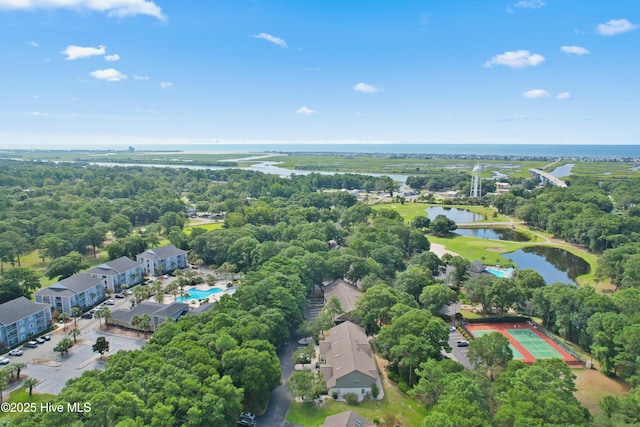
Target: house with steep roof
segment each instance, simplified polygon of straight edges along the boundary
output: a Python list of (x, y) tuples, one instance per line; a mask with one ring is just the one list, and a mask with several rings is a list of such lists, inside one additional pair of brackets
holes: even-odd
[(35, 303), (22, 296), (0, 304), (0, 342), (4, 343), (9, 347), (13, 346), (45, 331), (50, 327), (51, 321), (51, 310), (48, 304)]
[(324, 286), (324, 303), (326, 304), (332, 296), (335, 296), (339, 301), (344, 312), (343, 314), (334, 316), (334, 323), (337, 324), (347, 321), (357, 322), (360, 320), (353, 314), (356, 302), (363, 293), (354, 285), (350, 284), (342, 279), (337, 279), (325, 285)]
[(149, 249), (141, 254), (136, 255), (136, 261), (141, 262), (143, 266), (144, 271), (148, 274), (156, 276), (179, 269), (187, 267), (187, 251), (176, 248), (173, 244), (161, 247)]
[(321, 427), (375, 427), (376, 425), (371, 421), (363, 417), (355, 411), (346, 411), (341, 413), (329, 416), (325, 420)]
[(329, 394), (337, 393), (339, 399), (347, 393), (354, 393), (361, 399), (371, 395), (371, 389), (376, 383), (378, 390), (382, 390), (374, 357), (371, 346), (363, 329), (348, 320), (328, 330), (330, 331), (319, 344), (320, 361), (320, 370), (326, 383)]
[(155, 331), (158, 326), (166, 321), (170, 318), (176, 320), (181, 316), (189, 312), (189, 307), (187, 303), (174, 302), (170, 304), (164, 304), (146, 301), (138, 304), (130, 309), (113, 311), (110, 318), (105, 320), (107, 323), (128, 328), (141, 330), (138, 326), (132, 325), (131, 320), (135, 315), (140, 316), (144, 314), (148, 314), (151, 320), (150, 325), (150, 330)]
[(105, 279), (94, 277), (86, 273), (80, 273), (67, 278), (47, 287), (43, 288), (36, 292), (35, 297), (36, 302), (48, 304), (52, 309), (71, 314), (71, 308), (77, 306), (84, 310), (105, 299), (105, 290), (106, 286)]
[(138, 261), (134, 261), (127, 257), (123, 256), (100, 265), (89, 269), (86, 273), (94, 277), (104, 279), (106, 283), (107, 288), (114, 292), (119, 292), (123, 284), (129, 288), (140, 282), (144, 279), (144, 271), (142, 262)]

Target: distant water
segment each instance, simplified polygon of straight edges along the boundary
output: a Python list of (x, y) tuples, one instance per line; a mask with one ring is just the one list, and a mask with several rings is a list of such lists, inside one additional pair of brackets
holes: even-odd
[(526, 145), (476, 144), (296, 144), (292, 143), (288, 144), (222, 144), (212, 143), (210, 144), (160, 144), (151, 146), (145, 145), (136, 146), (137, 151), (157, 150), (161, 151), (172, 150), (191, 152), (246, 153), (261, 152), (289, 152), (366, 153), (444, 155), (498, 155), (521, 156), (550, 157), (583, 157), (606, 158), (640, 158), (640, 145)]

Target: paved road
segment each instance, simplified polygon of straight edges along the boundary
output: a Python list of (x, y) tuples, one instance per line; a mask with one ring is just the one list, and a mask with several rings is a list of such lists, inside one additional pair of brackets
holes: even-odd
[(292, 400), (292, 396), (287, 389), (286, 384), (286, 380), (294, 373), (294, 365), (291, 359), (296, 349), (304, 346), (297, 343), (297, 338), (290, 338), (278, 351), (278, 356), (280, 360), (282, 375), (281, 385), (273, 391), (272, 396), (267, 411), (262, 415), (257, 417), (257, 422), (259, 427), (269, 427), (294, 426), (285, 421), (286, 414)]
[(450, 332), (449, 337), (449, 344), (452, 348), (452, 352), (450, 353), (457, 362), (461, 363), (465, 368), (472, 369), (474, 368), (469, 361), (467, 355), (469, 348), (467, 347), (457, 347), (457, 341), (461, 340), (465, 340), (461, 333), (457, 331)]

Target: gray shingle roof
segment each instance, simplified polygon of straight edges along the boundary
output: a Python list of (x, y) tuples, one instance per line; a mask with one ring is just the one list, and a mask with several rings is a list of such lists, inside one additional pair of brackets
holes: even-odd
[(329, 388), (335, 387), (337, 379), (356, 371), (366, 375), (373, 379), (377, 379), (377, 370), (370, 344), (363, 329), (351, 322), (347, 321), (330, 329), (328, 334), (320, 344), (320, 353), (325, 357), (325, 369), (322, 370)]
[(157, 259), (164, 259), (177, 256), (182, 255), (188, 252), (177, 248), (173, 245), (168, 245), (166, 246), (149, 249), (141, 254), (138, 254), (145, 257), (149, 257)]
[(135, 268), (141, 265), (141, 263), (134, 261), (125, 256), (109, 261), (101, 265), (94, 267), (86, 272), (92, 274), (97, 274), (110, 276), (115, 275), (126, 272)]
[(327, 301), (334, 295), (338, 298), (345, 313), (349, 313), (355, 309), (355, 304), (362, 294), (360, 290), (355, 286), (348, 283), (341, 279), (337, 279), (324, 286), (324, 297)]
[(103, 282), (101, 278), (92, 277), (92, 276), (86, 273), (80, 273), (60, 281), (48, 287), (40, 289), (36, 294), (43, 295), (68, 296), (84, 292), (94, 287), (98, 284)]
[(374, 423), (363, 417), (354, 411), (347, 411), (342, 413), (341, 413), (330, 416), (327, 417), (322, 427), (375, 427)]
[(0, 305), (0, 324), (9, 325), (14, 323), (21, 319), (39, 312), (48, 306), (47, 304), (33, 302), (22, 296), (6, 302)]
[(151, 316), (156, 316), (164, 318), (172, 317), (179, 312), (188, 309), (188, 305), (184, 303), (175, 302), (168, 305), (152, 302), (145, 301), (138, 304), (129, 310), (116, 310), (111, 313), (111, 318), (118, 321), (125, 322), (130, 322), (132, 317), (135, 315), (149, 314)]

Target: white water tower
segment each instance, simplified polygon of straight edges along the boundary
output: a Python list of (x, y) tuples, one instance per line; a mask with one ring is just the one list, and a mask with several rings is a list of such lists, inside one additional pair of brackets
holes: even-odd
[(477, 198), (481, 197), (481, 181), (482, 165), (478, 164), (473, 167), (472, 173), (472, 183), (470, 195), (471, 198)]

